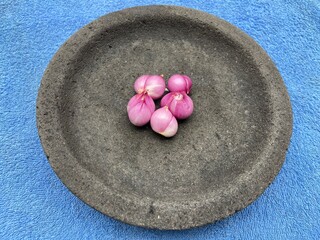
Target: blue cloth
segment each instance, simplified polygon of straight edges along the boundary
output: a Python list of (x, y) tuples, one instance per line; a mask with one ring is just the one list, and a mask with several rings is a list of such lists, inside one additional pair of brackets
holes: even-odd
[[(319, 239), (320, 235), (320, 41), (320, 2), (315, 0), (259, 0), (245, 0), (241, 1), (223, 0), (212, 1), (204, 0), (164, 0), (137, 0), (133, 1), (113, 0), (45, 0), (0, 0), (0, 198), (0, 239), (184, 239)], [(239, 27), (257, 41), (268, 53), (276, 64), (284, 80), (291, 98), (294, 116), (293, 135), (285, 163), (278, 177), (259, 199), (247, 208), (228, 218), (206, 226), (194, 229), (181, 231), (160, 231), (131, 226), (112, 219), (92, 209), (72, 194), (60, 181), (50, 167), (41, 147), (36, 128), (35, 106), (38, 88), (45, 69), (53, 55), (68, 37), (84, 25), (109, 12), (133, 6), (151, 4), (169, 4), (185, 6), (205, 11), (220, 17)]]

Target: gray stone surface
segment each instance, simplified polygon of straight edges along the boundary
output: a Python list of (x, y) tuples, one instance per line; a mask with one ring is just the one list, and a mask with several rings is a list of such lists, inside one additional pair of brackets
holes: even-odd
[[(209, 14), (185, 8), (169, 6), (149, 6), (132, 8), (104, 16), (86, 26), (73, 35), (56, 53), (43, 76), (37, 102), (37, 122), (42, 145), (54, 170), (65, 185), (82, 200), (101, 212), (130, 224), (159, 229), (183, 229), (202, 225), (225, 217), (245, 207), (258, 197), (272, 181), (282, 166), (291, 134), (292, 120), (290, 101), (282, 80), (276, 68), (268, 56), (252, 39), (235, 27)], [(141, 74), (164, 74), (166, 78), (175, 73), (182, 73), (191, 76), (194, 84), (191, 96), (194, 101), (195, 109), (191, 118), (180, 123), (177, 135), (173, 138), (167, 139), (153, 132), (150, 127), (136, 128), (128, 120), (126, 110), (127, 101), (134, 95), (133, 82)]]

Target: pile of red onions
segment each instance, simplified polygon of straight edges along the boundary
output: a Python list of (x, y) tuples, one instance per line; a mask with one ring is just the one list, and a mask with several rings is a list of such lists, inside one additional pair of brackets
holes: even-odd
[(177, 119), (186, 119), (193, 113), (193, 101), (188, 95), (190, 92), (192, 85), (192, 81), (187, 75), (174, 74), (168, 80), (168, 89), (170, 92), (165, 95), (161, 100), (160, 104), (161, 108), (155, 110), (155, 105), (154, 100), (161, 98), (166, 90), (166, 85), (163, 76), (155, 75), (142, 75), (134, 82), (134, 89), (137, 94), (131, 98), (127, 106), (127, 110), (130, 122), (136, 126), (142, 126), (146, 124), (150, 121), (151, 126), (154, 131), (166, 137), (172, 137), (177, 133), (178, 127)]

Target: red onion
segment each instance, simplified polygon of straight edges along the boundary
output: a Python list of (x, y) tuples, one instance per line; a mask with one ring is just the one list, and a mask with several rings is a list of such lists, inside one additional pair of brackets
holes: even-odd
[(168, 89), (172, 92), (183, 92), (184, 90), (188, 95), (190, 91), (192, 86), (192, 80), (186, 75), (175, 74), (171, 76), (168, 81)]
[(139, 93), (141, 94), (137, 94), (130, 99), (127, 106), (127, 110), (130, 122), (136, 126), (142, 126), (149, 122), (152, 114), (154, 113), (155, 109), (155, 104), (152, 98), (148, 95), (144, 93)]
[(161, 107), (168, 106), (169, 109), (174, 116), (178, 119), (185, 119), (189, 117), (192, 114), (193, 110), (193, 102), (191, 98), (184, 92), (171, 92), (167, 94), (161, 99)]
[(134, 86), (136, 93), (146, 93), (151, 97), (154, 99), (157, 99), (161, 97), (164, 93), (166, 87), (165, 85), (165, 81), (162, 76), (156, 75), (142, 75), (135, 81)]
[(152, 114), (150, 123), (153, 130), (158, 133), (166, 137), (171, 137), (175, 135), (178, 129), (178, 124), (176, 119), (169, 110), (167, 106), (166, 106), (157, 110)]

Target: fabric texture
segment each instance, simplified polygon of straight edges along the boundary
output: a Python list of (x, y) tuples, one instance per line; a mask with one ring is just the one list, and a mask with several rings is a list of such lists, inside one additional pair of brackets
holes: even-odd
[[(45, 1), (35, 0), (0, 0), (0, 188), (0, 239), (167, 239), (319, 239), (320, 235), (320, 2), (316, 0), (277, 0), (273, 1), (261, 0), (244, 0), (240, 1), (224, 0), (211, 1), (205, 0), (164, 0), (134, 0), (125, 1), (115, 0), (69, 0), (49, 0)], [(205, 11), (226, 20), (242, 29), (262, 46), (274, 61), (280, 72), (288, 89), (293, 109), (294, 119), (293, 134), (284, 166), (275, 180), (262, 196), (247, 208), (226, 219), (195, 229), (179, 231), (165, 231), (151, 230), (128, 225), (110, 218), (93, 209), (74, 196), (60, 181), (51, 168), (45, 156), (40, 143), (36, 127), (35, 106), (37, 93), (43, 73), (51, 58), (58, 49), (73, 33), (86, 24), (107, 13), (133, 6), (152, 4), (165, 4), (185, 6)]]

